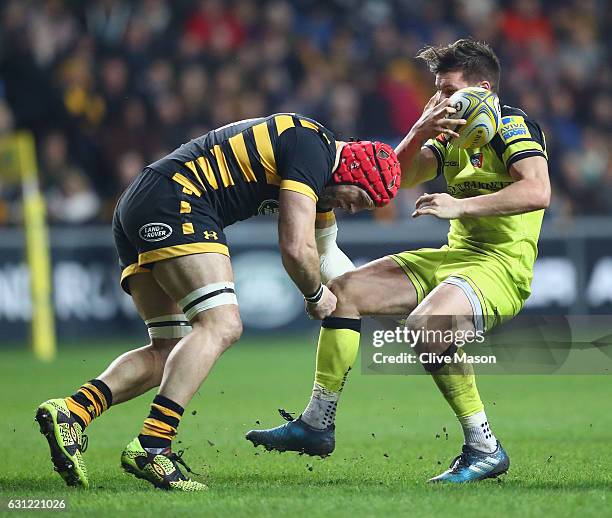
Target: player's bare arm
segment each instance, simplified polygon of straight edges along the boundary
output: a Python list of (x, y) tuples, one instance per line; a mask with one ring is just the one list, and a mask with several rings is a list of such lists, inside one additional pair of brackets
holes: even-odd
[(413, 217), (418, 217), (424, 215), (432, 215), (442, 219), (455, 219), (465, 217), (503, 216), (520, 214), (547, 208), (550, 202), (551, 190), (547, 162), (543, 157), (535, 156), (515, 162), (509, 169), (509, 173), (514, 182), (502, 189), (494, 193), (461, 199), (455, 198), (446, 193), (425, 194), (417, 200)]
[(318, 297), (317, 303), (309, 303), (309, 312), (315, 318), (323, 319), (334, 311), (336, 304), (336, 297), (322, 284), (319, 266), (319, 259), (314, 233), (316, 210), (316, 206), (312, 199), (300, 193), (282, 189), (279, 196), (279, 206), (280, 210), (278, 230), (279, 238), (279, 246), (284, 267), (289, 275), (305, 297), (312, 300)]

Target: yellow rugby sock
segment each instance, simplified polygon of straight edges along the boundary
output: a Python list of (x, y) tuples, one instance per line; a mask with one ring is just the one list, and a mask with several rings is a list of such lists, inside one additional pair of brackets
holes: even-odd
[(349, 372), (355, 362), (359, 346), (360, 334), (360, 319), (329, 317), (323, 320), (318, 343), (316, 362), (315, 382), (332, 392), (341, 392)]
[(77, 392), (71, 396), (65, 398), (66, 404), (71, 413), (83, 429), (90, 424), (92, 420), (98, 417), (112, 405), (112, 394), (108, 386), (102, 381), (97, 379), (93, 379), (81, 386)]
[(323, 320), (319, 338), (316, 361), (315, 381), (311, 398), (309, 403), (302, 415), (302, 419), (311, 426), (320, 429), (326, 428), (334, 423), (338, 399), (346, 380), (348, 374), (355, 362), (359, 346), (360, 334), (360, 319), (329, 317)]
[(464, 443), (478, 450), (491, 453), (497, 449), (498, 443), (484, 409), (476, 384), (473, 366), (469, 364), (448, 364), (432, 375), (436, 384), (455, 413), (463, 430), (464, 438)]
[(139, 436), (140, 443), (144, 448), (151, 449), (162, 449), (169, 448), (173, 439), (176, 435), (178, 426), (184, 412), (184, 408), (171, 400), (158, 394), (153, 401), (149, 415), (145, 420)]
[(471, 364), (451, 363), (444, 366), (432, 374), (434, 381), (455, 413), (458, 418), (467, 417), (483, 410), (484, 406), (481, 400), (476, 384), (473, 367)]

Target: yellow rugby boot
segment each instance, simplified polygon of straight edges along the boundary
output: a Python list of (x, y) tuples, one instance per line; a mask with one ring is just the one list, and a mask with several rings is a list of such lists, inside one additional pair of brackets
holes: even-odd
[(87, 488), (89, 484), (86, 467), (83, 458), (83, 453), (86, 449), (88, 442), (81, 426), (75, 419), (68, 408), (64, 399), (51, 399), (41, 404), (37, 409), (35, 419), (39, 425), (41, 434), (45, 436), (50, 447), (51, 459), (55, 469), (69, 486), (78, 486)]
[(139, 439), (135, 437), (126, 447), (121, 456), (121, 464), (124, 471), (137, 477), (151, 482), (155, 487), (166, 490), (182, 491), (189, 492), (202, 491), (208, 489), (205, 484), (187, 478), (180, 470), (179, 464), (183, 466), (188, 472), (193, 473), (182, 459), (183, 452), (174, 453), (168, 448), (158, 453), (151, 453), (143, 448)]

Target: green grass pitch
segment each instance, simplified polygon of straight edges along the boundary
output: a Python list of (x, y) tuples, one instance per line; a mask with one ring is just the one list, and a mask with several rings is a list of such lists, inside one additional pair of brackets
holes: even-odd
[(431, 486), (425, 480), (443, 470), (461, 447), (461, 430), (428, 376), (363, 376), (357, 367), (352, 373), (339, 409), (336, 452), (325, 460), (288, 453), (280, 454), (253, 448), (243, 437), (247, 429), (280, 424), (277, 407), (300, 413), (310, 392), (315, 348), (311, 337), (267, 340), (245, 339), (224, 356), (188, 408), (180, 427), (177, 447), (186, 449), (185, 459), (207, 482), (211, 490), (202, 494), (168, 494), (121, 473), (118, 459), (123, 446), (139, 431), (153, 393), (112, 409), (88, 429), (90, 445), (86, 455), (92, 486), (90, 491), (71, 490), (52, 470), (47, 446), (33, 419), (35, 407), (43, 399), (70, 394), (83, 381), (95, 376), (123, 349), (114, 344), (83, 344), (81, 348), (63, 347), (55, 364), (37, 364), (25, 350), (0, 351), (0, 430), (4, 463), (0, 472), (0, 498), (5, 512), (7, 498), (67, 498), (69, 514), (96, 516), (122, 515), (223, 516), (278, 516), (285, 512), (298, 516), (517, 516), (605, 516), (612, 510), (612, 385), (608, 376), (521, 376), (481, 377), (480, 387), (493, 428), (510, 454), (512, 465), (509, 474), (499, 480), (464, 486)]

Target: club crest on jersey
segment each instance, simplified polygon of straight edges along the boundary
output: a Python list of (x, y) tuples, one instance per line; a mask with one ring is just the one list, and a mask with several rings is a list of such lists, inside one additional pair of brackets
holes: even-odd
[(163, 240), (167, 238), (171, 235), (173, 231), (170, 225), (164, 223), (158, 222), (153, 223), (148, 223), (142, 226), (139, 230), (139, 237), (145, 241), (154, 242)]
[(439, 133), (435, 138), (435, 140), (446, 146), (447, 142), (448, 142), (445, 134), (443, 133)]
[(263, 201), (259, 206), (257, 211), (259, 215), (271, 215), (278, 214), (279, 210), (279, 204), (278, 200), (273, 199), (269, 199)]
[(478, 168), (482, 168), (483, 162), (483, 153), (480, 152), (470, 156), (470, 161), (473, 167)]

